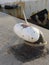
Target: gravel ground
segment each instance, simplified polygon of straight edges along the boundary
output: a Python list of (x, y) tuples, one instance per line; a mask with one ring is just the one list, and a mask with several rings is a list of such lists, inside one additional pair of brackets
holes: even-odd
[(48, 44), (46, 45), (47, 51), (47, 53), (44, 53), (43, 51), (44, 47), (40, 48), (42, 47), (38, 48), (40, 47), (36, 47), (36, 48), (25, 45), (23, 40), (19, 38), (18, 39), (18, 35), (17, 37), (13, 31), (13, 28), (15, 24), (21, 22), (25, 22), (22, 20), (18, 19), (6, 14), (0, 12), (0, 65), (49, 65), (49, 37), (48, 33), (49, 35), (49, 30), (44, 29), (39, 27), (35, 25), (32, 25), (38, 28), (42, 31), (43, 31), (46, 41), (47, 39)]

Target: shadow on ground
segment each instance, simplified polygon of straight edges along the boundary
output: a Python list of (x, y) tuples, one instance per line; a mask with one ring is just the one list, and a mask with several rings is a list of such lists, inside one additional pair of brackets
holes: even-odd
[(44, 46), (40, 47), (32, 47), (24, 44), (20, 44), (18, 45), (12, 46), (10, 49), (10, 50), (12, 53), (13, 54), (14, 54), (15, 58), (18, 58), (16, 59), (22, 62), (26, 62), (37, 59), (38, 58), (42, 57), (44, 48)]

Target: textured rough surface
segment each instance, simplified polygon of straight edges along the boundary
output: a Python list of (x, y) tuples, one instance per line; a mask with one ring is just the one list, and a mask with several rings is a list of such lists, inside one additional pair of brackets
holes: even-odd
[(21, 20), (13, 17), (11, 16), (0, 12), (0, 65), (49, 65), (49, 36), (48, 33), (49, 35), (49, 30), (44, 29), (39, 27), (35, 25), (32, 25), (38, 28), (42, 31), (43, 31), (46, 41), (47, 39), (48, 45), (47, 43), (46, 48), (48, 49), (47, 51), (48, 53), (47, 52), (44, 56), (42, 49), (43, 51), (43, 47), (41, 48), (42, 47), (38, 48), (34, 48), (33, 46), (33, 48), (24, 44), (23, 45), (24, 41), (22, 39), (18, 38), (18, 35), (17, 37), (13, 31), (13, 27), (16, 23), (23, 22), (25, 22)]

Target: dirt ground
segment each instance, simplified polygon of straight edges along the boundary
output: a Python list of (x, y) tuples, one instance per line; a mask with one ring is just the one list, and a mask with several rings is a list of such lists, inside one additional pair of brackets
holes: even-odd
[(43, 51), (44, 47), (36, 47), (36, 48), (25, 45), (23, 40), (21, 39), (17, 36), (16, 35), (13, 31), (13, 28), (15, 24), (20, 22), (24, 22), (24, 21), (11, 16), (0, 12), (0, 65), (49, 65), (49, 30), (47, 30), (43, 28), (41, 28), (35, 25), (32, 25), (40, 29), (44, 34), (46, 41), (47, 39), (48, 44), (46, 45), (47, 51), (47, 53), (44, 53)]

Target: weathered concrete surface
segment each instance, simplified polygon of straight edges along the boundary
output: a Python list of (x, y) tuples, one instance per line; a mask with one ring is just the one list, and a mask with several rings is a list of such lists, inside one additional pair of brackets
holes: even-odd
[[(36, 57), (34, 59), (32, 59), (33, 58), (32, 56), (36, 56), (36, 54), (35, 55), (31, 54), (31, 52), (30, 53), (27, 51), (26, 53), (28, 52), (28, 54), (25, 56), (25, 53), (21, 54), (23, 48), (25, 48), (25, 45), (19, 43), (25, 42), (21, 39), (16, 36), (15, 33), (13, 32), (13, 27), (16, 23), (23, 22), (22, 20), (15, 18), (11, 16), (0, 12), (0, 65), (49, 65), (49, 50), (48, 50), (48, 54), (47, 54), (43, 57), (42, 56), (39, 56), (40, 53), (39, 54), (37, 53), (37, 56), (39, 56), (39, 57)], [(45, 38), (48, 41), (48, 44), (46, 46), (49, 49), (49, 30), (44, 29), (37, 26), (36, 27), (39, 28), (41, 31), (43, 31)], [(13, 47), (13, 45), (16, 45), (17, 43), (18, 47), (16, 47), (14, 46), (14, 48), (12, 48)], [(14, 49), (12, 50), (13, 53), (12, 54), (10, 50), (11, 48)], [(23, 60), (23, 58), (25, 58), (25, 61), (24, 62), (22, 61)], [(28, 57), (32, 57), (32, 58), (28, 58)], [(32, 55), (32, 56), (29, 56), (29, 55)], [(20, 57), (19, 59), (18, 56)], [(15, 48), (17, 48), (16, 50)], [(37, 52), (39, 52), (39, 50)], [(19, 51), (20, 53), (18, 53)], [(27, 57), (26, 59), (25, 57)], [(21, 48), (21, 47), (23, 47)], [(29, 48), (28, 49), (29, 50)], [(13, 51), (13, 50), (15, 50)], [(15, 55), (15, 54), (17, 54)], [(20, 54), (18, 55), (18, 54)], [(27, 56), (28, 55), (28, 57)], [(24, 57), (22, 58), (22, 57)], [(29, 61), (28, 60), (29, 59)], [(34, 25), (35, 26), (35, 25)], [(20, 45), (19, 45), (20, 44)], [(21, 49), (21, 50), (20, 50)], [(18, 54), (17, 53), (18, 53)], [(23, 55), (24, 54), (24, 55)], [(21, 57), (20, 57), (21, 56)], [(21, 58), (21, 59), (20, 59)], [(27, 59), (28, 58), (28, 59)]]

